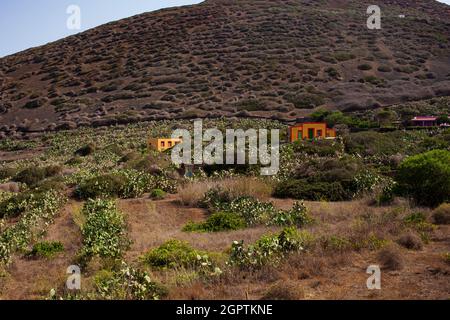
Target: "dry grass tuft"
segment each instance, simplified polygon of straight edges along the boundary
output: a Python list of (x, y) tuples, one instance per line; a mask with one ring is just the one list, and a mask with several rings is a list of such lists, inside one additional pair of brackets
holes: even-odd
[(197, 182), (190, 182), (181, 187), (179, 191), (180, 200), (183, 205), (190, 206), (196, 206), (203, 197), (206, 192), (213, 188), (220, 188), (223, 190), (228, 192), (232, 197), (247, 196), (252, 196), (263, 201), (269, 199), (272, 193), (272, 185), (265, 181), (257, 178), (247, 177), (239, 177), (235, 178), (228, 178), (216, 181), (208, 180)]
[(400, 237), (397, 241), (397, 243), (404, 247), (408, 249), (417, 250), (421, 250), (423, 247), (423, 242), (421, 238), (416, 234), (412, 232), (408, 232), (404, 234), (400, 236)]
[(291, 281), (281, 280), (276, 283), (272, 286), (269, 289), (261, 299), (262, 300), (302, 300), (305, 296), (303, 289), (299, 285), (299, 284)]
[(433, 220), (435, 224), (450, 224), (450, 203), (444, 203), (439, 206), (439, 207), (435, 209), (432, 213)]
[(381, 264), (383, 269), (388, 270), (394, 271), (395, 270), (401, 270), (404, 266), (404, 260), (401, 252), (396, 246), (392, 245), (391, 245), (384, 248), (380, 251), (378, 255), (378, 259)]

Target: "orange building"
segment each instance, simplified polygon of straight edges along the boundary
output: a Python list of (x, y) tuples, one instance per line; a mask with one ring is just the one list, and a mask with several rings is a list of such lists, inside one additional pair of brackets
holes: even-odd
[(176, 145), (182, 142), (182, 139), (174, 139), (154, 138), (150, 138), (148, 141), (148, 147), (151, 149), (156, 150), (160, 152), (170, 149)]
[(327, 123), (309, 122), (302, 123), (289, 127), (289, 138), (291, 143), (298, 140), (309, 139), (336, 139), (336, 131), (333, 129), (327, 128)]

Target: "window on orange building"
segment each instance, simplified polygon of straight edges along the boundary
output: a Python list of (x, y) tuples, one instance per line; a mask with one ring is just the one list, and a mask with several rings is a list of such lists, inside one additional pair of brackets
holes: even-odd
[(161, 143), (161, 147), (165, 147), (165, 142), (163, 140)]
[(323, 135), (323, 131), (321, 130), (317, 130), (317, 135), (318, 137), (322, 137)]

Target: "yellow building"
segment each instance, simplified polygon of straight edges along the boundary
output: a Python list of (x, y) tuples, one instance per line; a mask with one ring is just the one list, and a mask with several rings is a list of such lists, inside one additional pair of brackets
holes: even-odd
[(151, 149), (156, 150), (160, 152), (170, 149), (176, 145), (182, 142), (181, 138), (176, 139), (156, 138), (150, 138), (148, 141), (148, 147)]
[(297, 124), (289, 128), (289, 138), (291, 143), (298, 140), (309, 139), (332, 139), (336, 138), (336, 131), (333, 129), (327, 128), (327, 123), (309, 122)]

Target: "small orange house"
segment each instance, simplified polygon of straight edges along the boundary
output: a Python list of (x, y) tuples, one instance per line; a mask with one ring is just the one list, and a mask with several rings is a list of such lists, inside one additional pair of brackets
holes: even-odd
[(178, 138), (178, 139), (155, 138), (150, 138), (148, 141), (148, 147), (151, 149), (161, 152), (165, 151), (169, 149), (182, 142), (182, 139)]
[(304, 123), (297, 124), (289, 128), (289, 138), (291, 143), (298, 140), (309, 139), (336, 139), (336, 133), (335, 129), (327, 128), (327, 123), (311, 122), (306, 122)]

